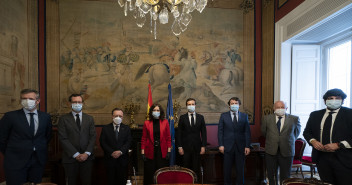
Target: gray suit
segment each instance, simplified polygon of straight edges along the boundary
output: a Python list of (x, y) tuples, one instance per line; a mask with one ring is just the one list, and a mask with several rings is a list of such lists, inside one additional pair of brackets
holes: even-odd
[[(62, 156), (62, 160), (65, 170), (67, 180), (69, 185), (76, 184), (76, 180), (79, 173), (81, 178), (82, 184), (91, 184), (91, 178), (86, 177), (91, 177), (92, 161), (94, 157), (93, 153), (96, 139), (96, 134), (94, 121), (93, 117), (87, 114), (83, 113), (82, 114), (81, 129), (79, 129), (71, 112), (67, 114), (60, 117), (58, 125), (58, 135), (63, 151)], [(73, 157), (77, 152), (81, 154), (87, 152), (91, 153), (87, 160), (83, 162), (79, 162)]]
[(290, 173), (292, 165), (293, 156), (295, 155), (295, 142), (300, 133), (301, 127), (299, 117), (289, 114), (285, 114), (284, 121), (280, 134), (277, 127), (276, 114), (271, 114), (264, 117), (262, 122), (261, 129), (263, 136), (266, 138), (265, 143), (266, 160), (267, 166), (267, 171), (270, 185), (275, 184), (274, 179), (274, 175), (277, 175), (278, 166), (280, 166), (280, 181), (290, 177)]

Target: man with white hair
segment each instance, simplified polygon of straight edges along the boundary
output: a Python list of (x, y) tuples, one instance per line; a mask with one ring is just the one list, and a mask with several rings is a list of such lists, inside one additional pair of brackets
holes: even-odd
[(273, 107), (274, 113), (269, 115), (264, 116), (261, 126), (261, 130), (264, 137), (266, 138), (265, 143), (265, 157), (268, 177), (270, 185), (277, 185), (278, 183), (277, 179), (278, 175), (278, 167), (280, 167), (280, 183), (281, 185), (283, 180), (289, 178), (293, 161), (293, 158), (295, 154), (295, 142), (300, 133), (301, 127), (299, 117), (292, 115), (286, 113), (287, 107), (284, 101), (276, 101)]

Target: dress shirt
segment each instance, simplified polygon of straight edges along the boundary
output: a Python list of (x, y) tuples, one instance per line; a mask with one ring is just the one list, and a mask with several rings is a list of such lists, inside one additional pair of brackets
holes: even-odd
[(119, 124), (115, 124), (115, 122), (113, 122), (114, 128), (115, 133), (116, 131), (116, 126), (119, 126), (117, 128), (119, 132), (120, 129), (120, 124), (118, 125)]
[(238, 115), (238, 111), (236, 112), (231, 111), (231, 119), (233, 122), (234, 116), (234, 112), (236, 115), (237, 123), (238, 121), (238, 117), (239, 117)]
[[(76, 114), (79, 114), (80, 122), (82, 127), (82, 122), (83, 124), (82, 119), (82, 111), (78, 113), (77, 113), (73, 111), (72, 110), (72, 114), (76, 122)], [(73, 157), (74, 158), (75, 158), (81, 153), (78, 152), (74, 154)], [(89, 157), (91, 154), (91, 153), (87, 151), (85, 152)]]
[(23, 108), (24, 111), (29, 125), (30, 125), (30, 114), (28, 113), (34, 113), (33, 117), (34, 119), (34, 135), (35, 135), (38, 129), (39, 124), (38, 113), (36, 108), (33, 112), (28, 111), (28, 110)]
[(196, 113), (194, 112), (192, 113), (188, 112), (189, 120), (191, 126), (192, 126), (191, 123), (191, 117), (193, 116), (191, 116), (193, 113), (194, 123), (196, 123)]
[(72, 112), (73, 116), (76, 122), (76, 114), (79, 114), (80, 122), (82, 126), (82, 111), (78, 113), (77, 113), (73, 111)]
[(281, 132), (284, 125), (285, 117), (285, 115), (280, 116), (276, 115), (275, 114), (276, 118), (276, 122), (274, 123), (277, 123), (279, 119), (279, 117), (281, 117), (281, 121), (280, 132)]

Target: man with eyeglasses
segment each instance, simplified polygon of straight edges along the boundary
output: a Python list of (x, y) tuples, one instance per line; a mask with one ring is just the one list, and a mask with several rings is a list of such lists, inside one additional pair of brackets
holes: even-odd
[(78, 175), (82, 184), (87, 185), (91, 185), (91, 180), (93, 161), (94, 157), (93, 153), (96, 139), (96, 134), (94, 121), (93, 117), (89, 115), (82, 112), (83, 102), (83, 97), (79, 94), (72, 94), (69, 98), (72, 110), (71, 112), (60, 117), (58, 125), (58, 134), (59, 140), (63, 149), (62, 157), (62, 161), (64, 168), (66, 176), (66, 185), (76, 185)]
[(21, 185), (26, 182), (40, 183), (42, 181), (42, 177), (47, 159), (47, 146), (51, 137), (52, 125), (50, 115), (44, 112), (37, 110), (37, 106), (40, 101), (40, 97), (38, 91), (31, 89), (23, 89), (20, 94), (22, 109), (17, 110), (5, 113), (5, 114), (0, 121), (0, 151), (4, 156), (4, 167), (6, 178), (6, 183), (10, 185)]
[(331, 89), (326, 92), (323, 97), (325, 103), (328, 108), (316, 111), (315, 111), (310, 114), (306, 127), (303, 133), (304, 137), (313, 148), (312, 155), (312, 161), (316, 163), (321, 180), (328, 183), (336, 185), (344, 185), (351, 184), (352, 180), (352, 125), (352, 109), (344, 107), (342, 107), (343, 102), (347, 96), (341, 89)]

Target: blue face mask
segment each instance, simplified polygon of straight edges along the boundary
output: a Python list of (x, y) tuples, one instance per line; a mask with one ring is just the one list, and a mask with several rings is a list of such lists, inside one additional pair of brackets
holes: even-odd
[(80, 112), (82, 109), (83, 105), (80, 103), (76, 103), (72, 104), (72, 110), (76, 112)]
[(160, 116), (160, 112), (157, 112), (153, 111), (152, 114), (155, 119), (158, 119)]
[(233, 112), (237, 112), (239, 109), (239, 105), (238, 104), (234, 104), (230, 106), (230, 108)]
[(188, 111), (192, 113), (195, 111), (195, 106), (193, 105), (189, 105), (191, 106), (187, 106)]
[(338, 99), (333, 99), (331, 100), (326, 100), (326, 106), (330, 109), (334, 110), (340, 108), (342, 104), (342, 100)]

